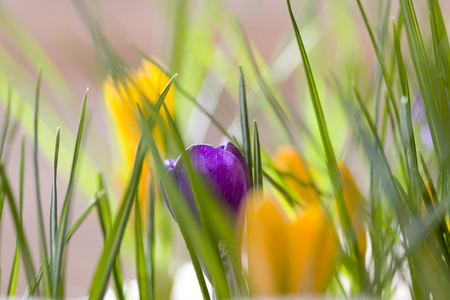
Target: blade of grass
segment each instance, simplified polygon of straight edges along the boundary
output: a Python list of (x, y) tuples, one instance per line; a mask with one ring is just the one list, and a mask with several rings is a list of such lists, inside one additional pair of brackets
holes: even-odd
[[(98, 191), (92, 200), (89, 201), (86, 207), (75, 220), (74, 222), (67, 232), (65, 239), (65, 243), (67, 244), (75, 233), (86, 219), (95, 207), (97, 206), (99, 197), (100, 197), (105, 193), (102, 191)], [(28, 298), (39, 285), (42, 278), (43, 273), (42, 268), (42, 264), (37, 273), (28, 287), (24, 294), (24, 298)], [(51, 256), (47, 260), (47, 264), (51, 266)]]
[(57, 175), (58, 157), (59, 153), (60, 135), (60, 130), (58, 126), (56, 133), (55, 149), (54, 160), (54, 168), (53, 172), (52, 191), (51, 197), (50, 216), (50, 245), (51, 257), (56, 257), (56, 251), (57, 229)]
[[(12, 268), (9, 282), (8, 286), (7, 295), (8, 297), (15, 296), (16, 292), (19, 271), (20, 259), (20, 240), (17, 236), (15, 255), (14, 256)], [(21, 226), (23, 229), (23, 222), (22, 224), (23, 214), (23, 201), (24, 179), (25, 152), (25, 137), (22, 133), (21, 146), (20, 162), (19, 173), (19, 217)]]
[(73, 235), (79, 228), (81, 225), (94, 209), (98, 204), (99, 200), (100, 197), (103, 196), (104, 192), (102, 191), (98, 191), (100, 192), (97, 192), (94, 198), (88, 203), (86, 207), (75, 220), (75, 221), (72, 225), (68, 230), (66, 234), (65, 241), (66, 245), (67, 244)]
[(185, 165), (192, 190), (202, 230), (205, 236), (206, 241), (210, 243), (214, 259), (218, 262), (218, 271), (209, 273), (212, 278), (214, 287), (218, 298), (223, 299), (227, 299), (231, 297), (226, 275), (224, 267), (222, 263), (221, 255), (218, 246), (219, 241), (214, 230), (214, 224), (217, 222), (212, 222), (207, 213), (211, 213), (207, 208), (207, 199), (213, 199), (213, 195), (208, 195), (204, 191), (206, 190), (202, 186), (192, 167), (180, 134), (173, 121), (166, 106), (163, 104), (164, 109), (168, 120), (170, 131), (174, 136), (177, 145), (181, 153), (181, 156)]
[(254, 153), (253, 151), (254, 157), (254, 171), (253, 175), (254, 187), (256, 191), (258, 191), (262, 192), (263, 188), (263, 179), (262, 172), (263, 172), (261, 160), (261, 156), (260, 145), (258, 129), (256, 121), (254, 119)]
[(212, 255), (215, 261), (218, 262), (216, 272), (210, 272), (209, 274), (212, 278), (213, 283), (218, 299), (227, 299), (231, 297), (230, 290), (228, 285), (227, 276), (222, 261), (220, 250), (218, 247), (219, 241), (214, 230), (217, 221), (212, 221), (210, 217), (212, 213), (207, 207), (208, 201), (205, 199), (213, 199), (213, 196), (208, 194), (205, 190), (204, 186), (202, 186), (191, 165), (189, 157), (187, 154), (181, 137), (166, 106), (163, 103), (163, 107), (169, 124), (170, 131), (173, 135), (178, 147), (181, 152), (181, 156), (185, 165), (192, 190), (200, 222), (201, 228), (205, 236), (206, 243), (210, 245), (212, 250)]
[(0, 189), (4, 191), (11, 211), (11, 213), (18, 238), (19, 238), (21, 251), (27, 278), (29, 284), (31, 283), (34, 277), (35, 273), (33, 262), (29, 248), (21, 223), (21, 219), (19, 214), (17, 208), (11, 188), (2, 164), (0, 164), (0, 177), (2, 180), (1, 185), (3, 186)]
[(393, 107), (397, 123), (399, 122), (399, 112), (396, 104), (394, 95), (392, 87), (391, 79), (388, 73), (385, 65), (383, 59), (382, 55), (372, 30), (367, 18), (366, 14), (363, 8), (360, 0), (356, 0), (361, 14), (363, 18), (366, 28), (367, 29), (374, 49), (385, 80), (386, 85), (390, 100)]
[(148, 238), (147, 236), (148, 242), (148, 247), (145, 258), (146, 260), (146, 267), (147, 277), (149, 281), (150, 290), (149, 299), (154, 300), (155, 298), (155, 268), (154, 264), (155, 248), (155, 192), (155, 185), (154, 181), (150, 182), (149, 216), (148, 233)]
[[(2, 219), (3, 213), (3, 209), (4, 205), (5, 195), (4, 190), (3, 192), (1, 186), (0, 188), (0, 220)], [(0, 267), (0, 281), (1, 279), (1, 265)], [(1, 229), (1, 222), (0, 224), (0, 231)]]
[(42, 74), (42, 67), (40, 66), (38, 70), (38, 75), (36, 92), (35, 99), (34, 126), (34, 144), (33, 155), (36, 197), (38, 219), (39, 241), (41, 264), (43, 265), (44, 285), (44, 296), (52, 299), (52, 293), (49, 270), (46, 264), (47, 250), (43, 217), (41, 197), (40, 196), (40, 179), (38, 163), (38, 151), (39, 147), (38, 140), (38, 114), (40, 93), (40, 89)]
[[(182, 200), (174, 183), (172, 178), (167, 175), (151, 132), (155, 122), (157, 122), (162, 130), (166, 127), (158, 115), (161, 105), (167, 91), (170, 86), (170, 82), (154, 107), (150, 106), (153, 118), (150, 117), (146, 120), (138, 104), (138, 109), (141, 119), (145, 125), (143, 127), (143, 138), (148, 142), (158, 173), (161, 177), (161, 181), (167, 193), (167, 198), (177, 221), (193, 265), (202, 294), (204, 299), (210, 299), (209, 293), (207, 288), (202, 270), (195, 250), (192, 243), (197, 247), (197, 249), (204, 259), (204, 264), (207, 265), (211, 261), (212, 269), (212, 273), (216, 272), (218, 266), (215, 259), (211, 260), (212, 257), (216, 257), (210, 243), (205, 243), (198, 227), (198, 223), (193, 220), (193, 215)], [(173, 128), (173, 122), (166, 109), (166, 116)], [(183, 213), (183, 218), (178, 217), (181, 210)], [(180, 140), (179, 135), (175, 134), (178, 141)], [(181, 145), (181, 151), (184, 151), (184, 147)], [(171, 135), (177, 132), (174, 130)], [(172, 81), (176, 76), (174, 74)]]
[(11, 109), (12, 88), (12, 83), (10, 80), (8, 84), (7, 99), (7, 104), (2, 126), (2, 132), (0, 138), (0, 162), (2, 161), (2, 157), (6, 139), (9, 124)]
[(107, 236), (105, 244), (93, 278), (89, 294), (89, 299), (100, 299), (104, 297), (105, 292), (113, 265), (116, 261), (117, 257), (127, 222), (131, 212), (132, 205), (136, 194), (139, 181), (141, 175), (142, 167), (145, 155), (145, 151), (143, 148), (142, 143), (139, 143), (131, 177), (124, 196), (124, 200), (123, 200), (109, 235)]
[[(382, 172), (378, 170), (376, 172), (381, 174), (380, 176), (387, 176), (390, 182), (388, 195), (394, 195), (393, 198), (397, 200), (394, 203), (394, 208), (398, 210), (401, 206), (399, 200), (403, 198), (407, 199), (407, 197), (400, 197), (400, 194), (398, 190), (397, 185), (392, 185), (395, 181), (387, 159), (384, 153), (382, 144), (377, 134), (375, 126), (373, 121), (361, 98), (358, 88), (354, 84), (353, 87), (357, 102), (361, 111), (362, 111), (363, 115), (371, 133), (374, 139), (374, 145), (371, 147), (375, 146), (376, 156), (380, 156), (381, 166), (384, 170)], [(412, 210), (412, 204), (406, 201), (407, 206)], [(378, 161), (376, 167), (379, 168), (380, 166)], [(364, 135), (365, 133), (360, 132)]]
[(23, 204), (24, 186), (24, 182), (25, 162), (25, 135), (23, 132), (22, 136), (21, 145), (20, 163), (19, 182), (19, 215), (21, 226), (23, 222)]
[(53, 295), (59, 295), (63, 254), (65, 239), (70, 212), (70, 207), (75, 176), (81, 142), (81, 140), (84, 124), (87, 98), (88, 89), (84, 95), (76, 140), (74, 148), (74, 152), (72, 160), (72, 165), (70, 175), (60, 218), (60, 225), (58, 228), (56, 243), (56, 254), (54, 258), (55, 262), (52, 271), (52, 279)]
[(7, 295), (9, 297), (14, 297), (16, 293), (17, 282), (18, 278), (19, 270), (19, 266), (20, 252), (19, 241), (17, 238), (16, 244), (16, 248), (12, 266), (11, 273), (8, 286)]
[(150, 294), (149, 287), (150, 289), (149, 279), (147, 276), (146, 267), (145, 254), (143, 236), (141, 220), (141, 216), (138, 197), (136, 192), (135, 203), (134, 207), (135, 209), (135, 222), (134, 226), (135, 230), (135, 256), (136, 262), (137, 278), (139, 290), (139, 297), (141, 300), (145, 300), (150, 298)]
[[(239, 92), (240, 115), (241, 125), (243, 144), (243, 148), (244, 156), (246, 160), (249, 171), (251, 172), (252, 168), (253, 168), (252, 163), (252, 158), (251, 145), (249, 125), (247, 104), (245, 84), (243, 71), (241, 64), (239, 67), (240, 71)], [(253, 186), (253, 176), (250, 176), (250, 185)]]
[(350, 226), (350, 221), (346, 207), (343, 195), (340, 178), (335, 155), (333, 149), (329, 136), (319, 96), (307, 54), (291, 7), (290, 0), (286, 0), (291, 20), (295, 33), (300, 52), (302, 57), (304, 68), (313, 105), (317, 120), (322, 141), (326, 156), (327, 167), (337, 201), (338, 210), (343, 230), (353, 249), (354, 255), (359, 259), (359, 253), (356, 242), (356, 236), (352, 226)]
[[(98, 182), (99, 190), (105, 191), (99, 198), (97, 209), (98, 215), (100, 222), (104, 239), (105, 241), (112, 228), (112, 221), (111, 212), (108, 195), (105, 188), (101, 173), (98, 173)], [(120, 258), (118, 255), (112, 271), (113, 281), (113, 286), (115, 294), (117, 299), (122, 300), (124, 299), (123, 290), (123, 278), (120, 266)]]
[[(126, 225), (130, 215), (141, 173), (146, 150), (144, 147), (141, 138), (136, 153), (135, 160), (130, 180), (124, 195), (123, 200), (111, 231), (106, 240), (104, 248), (96, 269), (89, 294), (89, 299), (98, 299), (104, 296), (113, 264), (116, 260)], [(176, 76), (175, 74), (167, 84), (164, 90), (161, 94), (156, 105), (161, 105), (160, 103), (164, 100)]]
[[(207, 288), (202, 269), (199, 262), (197, 255), (189, 238), (188, 233), (191, 229), (194, 231), (190, 233), (202, 240), (199, 230), (195, 231), (196, 226), (192, 214), (186, 204), (182, 202), (181, 197), (178, 193), (177, 186), (173, 183), (173, 179), (165, 174), (165, 170), (151, 133), (150, 129), (144, 130), (149, 127), (147, 125), (144, 129), (143, 136), (147, 137), (147, 139), (157, 170), (161, 177), (161, 181), (168, 200), (178, 224), (194, 268), (199, 285), (202, 293), (203, 299), (207, 300), (211, 299)], [(181, 211), (185, 212), (182, 218), (178, 217)], [(182, 210), (178, 211), (178, 208), (182, 208)], [(140, 117), (143, 117), (142, 112)]]

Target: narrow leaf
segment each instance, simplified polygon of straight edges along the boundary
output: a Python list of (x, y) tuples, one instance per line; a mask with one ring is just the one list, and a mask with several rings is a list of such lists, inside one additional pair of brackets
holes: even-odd
[(56, 243), (56, 254), (54, 258), (54, 263), (52, 273), (52, 279), (53, 295), (59, 295), (63, 254), (63, 248), (64, 250), (66, 232), (70, 213), (70, 207), (75, 176), (81, 142), (81, 140), (84, 124), (86, 107), (87, 93), (89, 91), (86, 91), (83, 101), (80, 118), (75, 146), (70, 175), (67, 188), (62, 210), (60, 218), (60, 226), (58, 227), (58, 231)]
[(263, 173), (261, 158), (260, 144), (259, 137), (258, 129), (256, 121), (254, 121), (254, 165), (254, 171), (253, 176), (254, 186), (255, 190), (260, 191), (262, 191), (263, 187), (263, 180), (262, 171)]
[(38, 163), (38, 151), (39, 147), (38, 140), (38, 112), (39, 108), (40, 88), (41, 81), (42, 75), (42, 69), (43, 68), (39, 67), (35, 100), (34, 123), (34, 144), (33, 155), (36, 197), (38, 220), (39, 240), (41, 263), (43, 265), (44, 285), (44, 293), (45, 297), (51, 298), (52, 294), (49, 271), (46, 263), (47, 259), (47, 250), (45, 234), (44, 223), (40, 193), (40, 179)]
[(0, 162), (2, 161), (2, 157), (6, 139), (9, 124), (11, 108), (12, 88), (12, 83), (10, 80), (8, 86), (7, 99), (7, 103), (5, 115), (3, 119), (3, 123), (1, 128), (2, 130), (0, 137)]
[(57, 229), (57, 175), (58, 157), (59, 153), (60, 135), (60, 131), (58, 126), (56, 133), (55, 149), (54, 156), (54, 168), (53, 172), (52, 191), (51, 195), (50, 218), (50, 245), (51, 257), (56, 257), (56, 251)]
[(134, 226), (135, 230), (135, 256), (136, 262), (137, 278), (139, 289), (139, 296), (140, 300), (144, 300), (149, 299), (150, 295), (149, 291), (150, 285), (148, 284), (148, 280), (146, 271), (145, 252), (144, 247), (142, 227), (141, 220), (141, 216), (138, 197), (136, 193), (135, 202), (135, 222)]
[[(251, 145), (249, 125), (248, 118), (248, 114), (246, 94), (244, 76), (242, 66), (240, 66), (240, 73), (239, 92), (240, 114), (241, 125), (243, 144), (244, 157), (245, 157), (249, 171), (251, 172), (252, 168), (252, 158)], [(250, 183), (253, 187), (253, 178), (254, 177), (250, 176)]]

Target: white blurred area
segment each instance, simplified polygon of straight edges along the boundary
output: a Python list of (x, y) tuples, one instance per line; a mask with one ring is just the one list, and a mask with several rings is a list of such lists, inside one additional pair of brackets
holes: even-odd
[[(174, 281), (170, 298), (172, 300), (182, 300), (189, 299), (194, 300), (203, 298), (202, 295), (193, 266), (190, 262), (186, 262), (179, 266), (176, 272), (174, 277)], [(124, 293), (127, 300), (139, 300), (139, 290), (138, 283), (136, 279), (128, 281), (124, 285)], [(110, 288), (105, 295), (104, 300), (115, 300), (117, 299), (113, 290)], [(211, 293), (211, 287), (208, 281), (207, 283), (208, 287)]]

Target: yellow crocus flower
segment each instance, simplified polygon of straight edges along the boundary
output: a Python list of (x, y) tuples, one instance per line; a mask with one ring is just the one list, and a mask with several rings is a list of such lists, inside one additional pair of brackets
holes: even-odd
[[(307, 294), (324, 293), (334, 273), (338, 257), (339, 246), (336, 232), (323, 208), (319, 202), (308, 204), (305, 209), (294, 212), (295, 217), (290, 218), (286, 212), (276, 200), (267, 198), (254, 200), (248, 203), (249, 215), (248, 231), (247, 235), (249, 283), (252, 295)], [(259, 195), (254, 198), (261, 198)]]
[(359, 254), (361, 259), (364, 260), (367, 244), (365, 227), (363, 221), (363, 206), (362, 197), (360, 192), (353, 177), (348, 169), (342, 161), (338, 161), (338, 166), (342, 187), (342, 189), (346, 207), (350, 221), (356, 236)]
[[(110, 75), (103, 84), (103, 92), (107, 108), (113, 122), (122, 158), (122, 165), (120, 168), (120, 176), (124, 185), (130, 177), (138, 143), (142, 133), (139, 114), (137, 108), (137, 102), (143, 111), (144, 115), (148, 117), (150, 113), (147, 101), (152, 105), (156, 104), (159, 96), (163, 91), (167, 84), (169, 79), (160, 69), (148, 61), (143, 59), (141, 66), (135, 73), (129, 74), (129, 79), (119, 82), (115, 82)], [(138, 198), (141, 204), (145, 203), (147, 198), (150, 175), (147, 164), (149, 160), (147, 158), (142, 171)], [(160, 129), (156, 126), (152, 132), (161, 151), (165, 152), (165, 143)], [(174, 108), (174, 93), (172, 87), (164, 101), (170, 113), (173, 114)], [(161, 108), (160, 114), (164, 119), (165, 113)]]
[(283, 180), (288, 188), (292, 190), (292, 195), (299, 198), (298, 200), (303, 201), (306, 203), (319, 202), (319, 197), (314, 185), (308, 169), (307, 168), (301, 157), (295, 148), (291, 146), (283, 145), (278, 148), (272, 160), (274, 166), (276, 170), (284, 175)]

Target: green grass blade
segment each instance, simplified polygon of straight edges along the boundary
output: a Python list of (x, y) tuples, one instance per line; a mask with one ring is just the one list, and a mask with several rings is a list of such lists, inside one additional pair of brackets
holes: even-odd
[(254, 171), (253, 176), (254, 186), (255, 190), (260, 191), (264, 190), (263, 189), (263, 180), (262, 171), (263, 173), (261, 158), (260, 144), (259, 137), (258, 129), (256, 121), (254, 121)]
[(365, 12), (363, 8), (360, 0), (356, 0), (361, 14), (363, 18), (366, 28), (368, 31), (374, 49), (385, 80), (386, 85), (390, 100), (394, 110), (396, 121), (399, 122), (399, 114), (398, 109), (396, 104), (391, 82), (391, 79), (388, 73), (385, 65), (383, 59), (381, 52), (377, 43), (373, 32), (369, 23)]
[(50, 245), (51, 257), (56, 257), (56, 251), (57, 229), (57, 175), (58, 157), (59, 153), (60, 135), (60, 131), (58, 126), (56, 133), (55, 149), (54, 158), (54, 168), (53, 172), (52, 191), (51, 197), (50, 216)]
[(26, 274), (29, 285), (33, 280), (35, 273), (33, 262), (29, 248), (28, 243), (24, 234), (20, 216), (15, 202), (11, 187), (4, 171), (4, 167), (0, 163), (0, 178), (2, 179), (1, 186), (0, 190), (4, 190), (10, 208), (13, 221), (16, 231), (18, 237), (20, 242), (20, 247), (24, 264)]
[(104, 192), (98, 192), (94, 198), (88, 203), (86, 207), (75, 220), (75, 222), (71, 225), (66, 234), (65, 241), (66, 245), (68, 243), (70, 239), (94, 209), (97, 205), (100, 197), (102, 196)]
[[(96, 269), (90, 290), (89, 299), (98, 299), (103, 297), (107, 286), (113, 264), (116, 261), (126, 224), (130, 215), (141, 173), (144, 157), (146, 151), (141, 140), (139, 143), (131, 176), (130, 181), (125, 192), (123, 200), (113, 226), (110, 233), (107, 237), (104, 248)], [(176, 76), (173, 76), (166, 86), (164, 90), (161, 94), (156, 105), (158, 109), (165, 98)]]
[[(172, 178), (167, 175), (162, 162), (154, 140), (151, 134), (151, 130), (146, 126), (143, 133), (143, 137), (146, 137), (159, 175), (161, 176), (161, 181), (167, 194), (167, 198), (172, 209), (176, 220), (177, 220), (180, 230), (184, 240), (195, 271), (198, 282), (202, 293), (203, 299), (207, 300), (211, 300), (206, 284), (202, 269), (199, 262), (196, 252), (189, 238), (188, 233), (191, 229), (193, 233), (198, 239), (202, 239), (200, 229), (196, 227), (196, 223), (193, 218), (192, 214), (186, 204), (181, 200), (181, 196), (179, 195), (177, 187)], [(183, 217), (179, 217), (180, 211), (184, 212)]]
[(151, 288), (149, 282), (149, 278), (147, 277), (146, 266), (145, 252), (144, 245), (140, 210), (138, 198), (136, 193), (135, 202), (135, 222), (134, 226), (135, 230), (135, 258), (136, 262), (137, 278), (139, 290), (139, 296), (140, 300), (145, 300), (150, 298), (150, 293), (149, 289)]
[(163, 103), (165, 114), (169, 124), (170, 133), (172, 134), (182, 154), (181, 155), (184, 161), (193, 192), (194, 198), (196, 202), (198, 215), (203, 214), (204, 226), (200, 218), (203, 232), (206, 233), (206, 240), (212, 251), (212, 255), (215, 260), (215, 271), (209, 273), (213, 278), (213, 282), (217, 297), (227, 299), (231, 297), (238, 297), (246, 295), (246, 289), (242, 276), (242, 267), (238, 257), (233, 252), (233, 248), (229, 251), (227, 256), (222, 256), (222, 247), (234, 247), (235, 245), (235, 238), (233, 234), (228, 220), (222, 212), (221, 207), (213, 201), (207, 199), (214, 199), (215, 195), (210, 191), (208, 187), (194, 171), (188, 155), (185, 150), (180, 133), (173, 120), (165, 104)]
[(155, 248), (155, 192), (155, 185), (152, 181), (150, 184), (150, 198), (149, 213), (148, 236), (148, 247), (145, 258), (147, 267), (146, 271), (147, 273), (147, 277), (150, 282), (149, 284), (150, 288), (149, 297), (150, 300), (155, 300), (155, 268), (154, 264)]
[[(319, 96), (309, 61), (302, 39), (291, 8), (290, 0), (286, 0), (290, 16), (295, 33), (302, 59), (310, 93), (322, 141), (326, 156), (327, 167), (337, 201), (338, 210), (343, 230), (349, 241), (356, 241), (356, 235), (351, 225), (350, 227), (350, 221), (344, 200), (335, 154), (330, 140)], [(356, 243), (350, 243), (354, 245), (353, 253), (358, 257), (359, 253)]]
[(14, 297), (16, 293), (17, 281), (18, 281), (19, 267), (20, 251), (19, 240), (17, 240), (16, 244), (16, 248), (14, 257), (13, 262), (11, 273), (8, 286), (7, 295), (9, 297)]
[(11, 80), (8, 85), (7, 99), (7, 103), (5, 115), (4, 115), (2, 127), (1, 126), (2, 131), (0, 137), (0, 162), (2, 161), (2, 157), (6, 139), (10, 119), (11, 107), (12, 89), (12, 85)]
[(217, 297), (226, 299), (230, 298), (230, 292), (224, 267), (222, 263), (220, 252), (218, 248), (218, 240), (214, 231), (214, 225), (218, 222), (211, 222), (211, 218), (208, 216), (212, 213), (207, 208), (207, 201), (204, 199), (212, 199), (214, 197), (205, 192), (205, 186), (202, 186), (192, 167), (180, 134), (174, 123), (166, 106), (163, 104), (166, 116), (168, 120), (170, 131), (173, 135), (181, 154), (184, 164), (186, 168), (189, 180), (192, 190), (202, 230), (206, 238), (206, 242), (211, 245), (212, 255), (218, 263), (218, 268), (216, 272), (211, 272), (212, 279), (217, 295)]
[[(65, 239), (66, 245), (70, 240), (73, 235), (79, 228), (92, 211), (97, 205), (99, 197), (103, 196), (103, 192), (98, 192), (93, 199), (91, 199), (85, 209), (81, 212), (79, 217), (77, 217), (72, 225), (67, 232)], [(32, 283), (29, 285), (24, 297), (27, 298), (38, 286), (42, 277), (43, 273), (42, 269), (42, 265), (41, 265), (36, 275), (33, 279)], [(49, 257), (47, 261), (49, 266), (51, 263), (51, 257)]]
[(86, 107), (87, 95), (87, 90), (86, 92), (83, 101), (80, 118), (78, 129), (77, 136), (74, 148), (74, 152), (72, 161), (72, 165), (70, 175), (60, 218), (60, 225), (58, 229), (56, 244), (56, 254), (54, 258), (54, 263), (52, 271), (52, 279), (53, 295), (59, 295), (60, 284), (62, 264), (63, 258), (63, 251), (65, 243), (65, 239), (68, 222), (70, 211), (70, 207), (75, 176), (79, 153), (81, 144), (81, 140), (84, 124)]
[(20, 222), (22, 225), (23, 217), (23, 202), (24, 186), (24, 182), (25, 162), (25, 134), (22, 134), (21, 147), (20, 161), (19, 184), (19, 214)]
[[(106, 191), (102, 176), (99, 172), (98, 177), (98, 182), (99, 190), (103, 190), (104, 192), (99, 198), (97, 209), (99, 219), (103, 235), (105, 241), (112, 227), (112, 221), (111, 212), (108, 195)], [(118, 255), (112, 270), (113, 282), (113, 286), (115, 294), (117, 299), (122, 300), (124, 299), (123, 290), (123, 278), (120, 266), (120, 258)]]
[[(158, 116), (159, 110), (166, 94), (176, 76), (176, 73), (167, 85), (160, 98), (154, 107), (148, 107), (153, 110), (151, 116), (146, 120), (138, 104), (138, 109), (143, 125), (143, 134), (142, 139), (148, 142), (155, 164), (156, 169), (161, 178), (161, 183), (165, 188), (170, 206), (171, 206), (176, 220), (178, 220), (178, 224), (187, 248), (190, 257), (199, 283), (202, 294), (204, 299), (210, 299), (209, 293), (205, 281), (202, 269), (199, 262), (196, 252), (189, 238), (189, 233), (194, 236), (192, 242), (197, 243), (198, 249), (204, 256), (207, 262), (210, 257), (204, 253), (211, 248), (209, 243), (204, 244), (204, 240), (199, 230), (197, 222), (194, 221), (193, 216), (186, 204), (182, 201), (177, 188), (172, 179), (167, 175), (151, 132), (156, 121), (162, 130), (166, 127)], [(178, 218), (180, 211), (183, 211), (183, 218)], [(170, 115), (166, 112), (169, 120), (171, 120)]]
[[(103, 195), (103, 192), (99, 192), (93, 199), (91, 199), (86, 207), (75, 220), (74, 222), (67, 232), (65, 239), (65, 244), (68, 244), (71, 238), (79, 228), (89, 215), (92, 211), (97, 205), (99, 197)], [(32, 282), (29, 286), (25, 295), (29, 296), (38, 286), (43, 274), (42, 269), (42, 264)], [(47, 261), (48, 265), (52, 264), (51, 263), (51, 257), (49, 257)], [(61, 288), (65, 288), (61, 284)]]
[[(4, 191), (2, 191), (2, 187), (0, 185), (0, 222), (1, 220), (3, 215), (2, 212), (3, 214), (3, 209), (4, 205), (5, 195)], [(1, 278), (1, 264), (0, 266), (0, 280)], [(1, 228), (1, 222), (0, 224), (0, 230)]]
[(42, 210), (42, 204), (40, 194), (40, 179), (38, 163), (38, 151), (39, 147), (38, 140), (38, 114), (40, 93), (40, 89), (42, 74), (42, 67), (39, 67), (35, 100), (34, 129), (34, 145), (33, 154), (34, 170), (36, 194), (37, 210), (38, 218), (39, 242), (41, 262), (44, 266), (43, 268), (44, 284), (44, 293), (45, 297), (52, 298), (52, 292), (50, 278), (50, 274), (48, 268), (46, 264), (47, 258), (47, 250), (44, 225), (43, 215)]
[(98, 216), (100, 220), (100, 223), (104, 238), (107, 236), (112, 225), (111, 209), (110, 208), (109, 203), (109, 199), (105, 190), (102, 174), (98, 172), (98, 189), (101, 190), (105, 191), (100, 197), (99, 195), (98, 208)]
[[(198, 215), (199, 216), (201, 228), (205, 237), (205, 242), (210, 246), (212, 259), (218, 262), (216, 266), (216, 271), (209, 273), (212, 278), (212, 281), (218, 298), (222, 299), (222, 298), (226, 299), (230, 298), (230, 290), (228, 285), (227, 278), (218, 247), (218, 240), (214, 231), (214, 225), (220, 222), (211, 222), (211, 216), (214, 210), (208, 210), (208, 208), (206, 199), (212, 199), (214, 198), (205, 191), (206, 187), (202, 186), (193, 169), (178, 130), (175, 125), (168, 111), (167, 107), (163, 105), (169, 125), (170, 131), (173, 135), (178, 147), (181, 152), (181, 156), (186, 167), (189, 180), (193, 193)], [(201, 286), (203, 283), (198, 282)], [(201, 287), (203, 290), (205, 287)]]
[[(18, 237), (17, 238), (16, 247), (9, 283), (8, 287), (7, 296), (15, 296), (18, 278), (20, 261), (20, 241)], [(23, 209), (23, 200), (24, 180), (25, 144), (25, 137), (22, 133), (21, 146), (20, 160), (19, 177), (19, 218), (22, 227)]]
[[(247, 102), (245, 84), (243, 71), (241, 65), (240, 68), (239, 95), (240, 112), (241, 128), (242, 132), (243, 146), (244, 157), (245, 157), (250, 174), (252, 169), (252, 158), (251, 145), (249, 125), (248, 116)], [(250, 176), (250, 185), (253, 186), (253, 178), (254, 177)]]
[(122, 240), (126, 225), (129, 218), (139, 182), (141, 174), (145, 153), (141, 141), (138, 147), (131, 177), (128, 185), (120, 208), (109, 235), (108, 235), (99, 261), (92, 282), (89, 294), (89, 299), (101, 299), (105, 294), (112, 267), (116, 260)]

